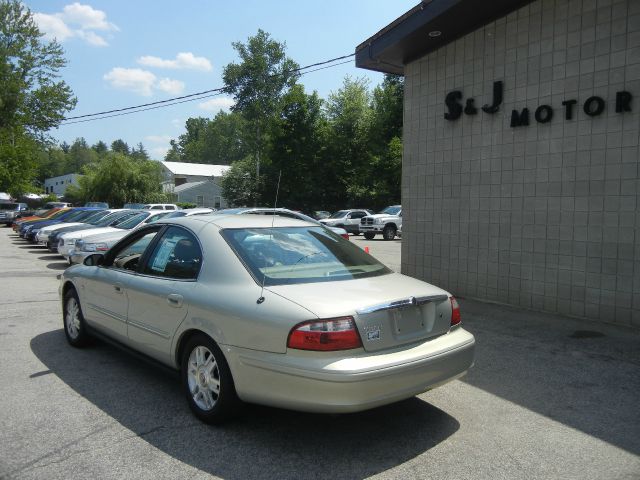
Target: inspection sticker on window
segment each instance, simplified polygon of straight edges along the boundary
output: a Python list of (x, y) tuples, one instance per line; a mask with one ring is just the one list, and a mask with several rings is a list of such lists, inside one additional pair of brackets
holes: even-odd
[(173, 252), (176, 245), (177, 241), (172, 239), (164, 239), (161, 244), (158, 250), (151, 267), (153, 271), (164, 272), (165, 270), (171, 254)]

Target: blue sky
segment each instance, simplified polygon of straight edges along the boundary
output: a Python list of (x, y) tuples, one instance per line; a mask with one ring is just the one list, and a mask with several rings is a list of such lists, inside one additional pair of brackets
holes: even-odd
[[(77, 108), (67, 116), (81, 115), (146, 103), (214, 88), (222, 86), (222, 67), (238, 58), (230, 43), (245, 40), (262, 28), (278, 41), (286, 42), (288, 55), (302, 66), (352, 53), (357, 45), (417, 4), (419, 0), (370, 0), (305, 2), (297, 1), (253, 1), (231, 2), (196, 0), (165, 2), (147, 0), (123, 1), (119, 0), (80, 2), (48, 0), (24, 1), (32, 11), (42, 31), (62, 43), (68, 63), (61, 76), (70, 85), (78, 99)], [(222, 97), (212, 98), (115, 118), (61, 126), (50, 132), (55, 139), (72, 143), (76, 137), (84, 137), (90, 145), (101, 139), (109, 144), (119, 137), (132, 146), (141, 141), (153, 159), (162, 159), (171, 139), (183, 133), (185, 119), (198, 116), (212, 117), (221, 108), (228, 108), (232, 100)], [(323, 99), (340, 87), (345, 75), (369, 78), (372, 87), (382, 81), (382, 74), (355, 68), (353, 59), (348, 64), (303, 75), (300, 80), (309, 92), (316, 90)]]

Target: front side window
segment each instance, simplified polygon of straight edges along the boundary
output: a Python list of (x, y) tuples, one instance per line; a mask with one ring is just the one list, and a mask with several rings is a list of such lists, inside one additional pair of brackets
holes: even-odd
[(112, 267), (117, 269), (133, 271), (137, 270), (139, 263), (141, 257), (147, 247), (158, 233), (158, 230), (154, 230), (129, 243), (113, 253), (113, 257)]
[(189, 280), (196, 279), (198, 275), (202, 261), (202, 253), (199, 244), (193, 234), (182, 228), (171, 226), (165, 232), (156, 244), (143, 269), (143, 273), (150, 275), (178, 279)]
[(322, 227), (278, 227), (272, 228), (226, 229), (221, 231), (224, 237), (258, 282), (267, 285), (278, 285), (359, 279), (391, 273), (388, 268), (350, 242)]

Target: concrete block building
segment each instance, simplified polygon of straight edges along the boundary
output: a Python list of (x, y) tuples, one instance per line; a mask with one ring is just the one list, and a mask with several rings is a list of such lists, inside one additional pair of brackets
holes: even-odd
[(640, 326), (640, 178), (639, 173), (640, 101), (640, 0), (496, 0), (481, 2), (470, 0), (430, 0), (416, 6), (356, 48), (356, 63), (359, 67), (405, 76), (403, 181), (402, 190), (403, 218), (402, 272), (445, 287), (457, 295), (620, 324)]

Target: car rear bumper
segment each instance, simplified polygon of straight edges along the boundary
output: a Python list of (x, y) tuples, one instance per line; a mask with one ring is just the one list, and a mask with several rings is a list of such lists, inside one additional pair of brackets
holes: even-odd
[(474, 336), (460, 327), (449, 333), (422, 343), (396, 349), (390, 352), (367, 352), (361, 349), (349, 357), (336, 358), (329, 353), (309, 352), (291, 350), (286, 354), (267, 353), (227, 346), (223, 347), (230, 365), (239, 397), (246, 401), (296, 410), (323, 413), (346, 413), (364, 410), (406, 399), (441, 385), (465, 374), (474, 362), (475, 341)]

